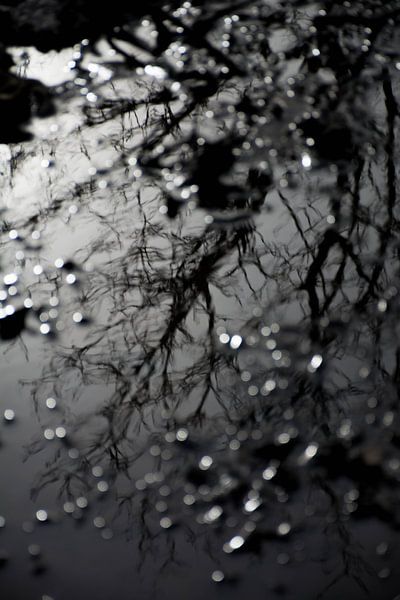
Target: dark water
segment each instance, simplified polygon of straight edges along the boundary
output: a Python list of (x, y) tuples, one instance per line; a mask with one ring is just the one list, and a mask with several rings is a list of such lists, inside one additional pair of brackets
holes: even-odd
[(0, 470), (0, 598), (6, 600), (246, 598), (398, 599), (400, 438), (398, 399), (400, 382), (398, 144), (400, 67), (397, 2), (259, 2), (151, 3), (143, 10), (116, 3), (113, 11), (85, 2), (24, 1), (18, 7), (2, 2), (0, 62), (1, 280), (0, 293), (1, 389)]

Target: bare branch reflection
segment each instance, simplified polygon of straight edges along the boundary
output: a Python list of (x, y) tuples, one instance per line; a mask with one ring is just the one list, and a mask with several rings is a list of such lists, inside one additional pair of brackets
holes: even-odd
[[(37, 435), (26, 443), (25, 458), (46, 457), (31, 486), (34, 500), (51, 489), (66, 514), (83, 521), (89, 503), (96, 512), (93, 522), (107, 540), (114, 530), (135, 536), (143, 560), (159, 560), (160, 570), (180, 561), (180, 539), (202, 549), (218, 568), (215, 583), (244, 572), (255, 556), (273, 555), (273, 564), (318, 564), (329, 577), (321, 598), (349, 577), (365, 592), (376, 571), (359, 539), (359, 524), (381, 523), (396, 534), (399, 528), (400, 427), (398, 410), (400, 370), (399, 313), (398, 103), (399, 73), (395, 32), (400, 16), (398, 3), (347, 2), (222, 3), (150, 5), (147, 16), (132, 13), (124, 25), (97, 31), (74, 47), (69, 67), (72, 79), (48, 89), (60, 113), (41, 140), (10, 148), (4, 163), (5, 194), (9, 201), (1, 226), (3, 287), (0, 291), (0, 338), (10, 349), (21, 340), (29, 360), (39, 347), (46, 357), (40, 376), (24, 382), (31, 391), (38, 424)], [(29, 110), (11, 128), (17, 137), (35, 114)], [(238, 567), (234, 554), (250, 558)], [(16, 212), (12, 199), (21, 199), (22, 207)], [(34, 201), (23, 204), (28, 189)], [(3, 71), (11, 68), (5, 52)]]

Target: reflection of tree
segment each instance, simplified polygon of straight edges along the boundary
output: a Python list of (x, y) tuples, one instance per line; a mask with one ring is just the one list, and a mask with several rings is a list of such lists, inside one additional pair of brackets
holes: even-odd
[[(131, 232), (128, 248), (89, 274), (84, 307), (105, 324), (94, 327), (84, 344), (57, 353), (37, 390), (37, 399), (50, 392), (64, 398), (72, 376), (79, 372), (83, 387), (105, 382), (112, 388), (106, 402), (69, 426), (70, 444), (76, 444), (82, 453), (78, 463), (63, 452), (40, 479), (39, 486), (59, 478), (71, 498), (84, 492), (91, 466), (103, 463), (118, 493), (124, 474), (137, 483), (131, 492), (121, 492), (121, 506), (135, 516), (140, 503), (145, 545), (158, 533), (154, 515), (159, 511), (163, 523), (192, 528), (201, 539), (204, 527), (215, 531), (214, 544), (235, 537), (223, 525), (230, 518), (236, 520), (235, 534), (244, 540), (239, 552), (260, 552), (272, 542), (278, 546), (299, 537), (307, 519), (317, 528), (327, 521), (327, 532), (336, 539), (343, 566), (337, 571), (362, 583), (367, 570), (356, 544), (350, 543), (349, 519), (378, 518), (398, 528), (398, 514), (392, 509), (398, 496), (397, 406), (397, 365), (394, 327), (398, 306), (393, 291), (397, 280), (391, 254), (386, 251), (378, 271), (370, 252), (370, 238), (382, 239), (379, 222), (386, 223), (388, 207), (382, 200), (386, 181), (367, 177), (372, 164), (355, 162), (353, 174), (349, 171), (344, 185), (342, 172), (331, 186), (346, 188), (347, 199), (336, 213), (336, 223), (324, 225), (321, 202), (312, 184), (307, 200), (295, 203), (292, 190), (281, 191), (282, 223), (293, 223), (288, 243), (266, 242), (250, 225), (245, 229), (207, 228), (199, 234), (188, 235), (177, 226), (173, 230), (148, 215), (152, 202), (142, 205), (141, 226)], [(242, 310), (242, 321), (229, 323), (229, 312), (218, 298), (220, 294)], [(151, 445), (155, 464), (140, 476), (138, 461)], [(85, 440), (85, 428), (99, 415), (89, 447)], [(394, 247), (397, 232), (386, 227), (386, 249)], [(203, 455), (214, 458), (210, 468), (199, 467)], [(232, 350), (220, 344), (225, 331), (231, 341)], [(242, 345), (237, 351), (231, 334), (241, 335)], [(382, 186), (382, 192), (374, 193), (367, 186)], [(354, 208), (363, 194), (363, 211)], [(188, 515), (181, 517), (183, 495)], [(108, 238), (101, 239), (106, 248), (112, 246)], [(93, 255), (91, 245), (81, 254)], [(218, 402), (218, 417), (212, 415)]]
[[(353, 3), (352, 9), (326, 1), (320, 10), (303, 1), (272, 7), (256, 2), (221, 8), (212, 5), (151, 20), (145, 31), (158, 31), (154, 44), (143, 42), (143, 31), (135, 24), (109, 35), (108, 42), (121, 61), (111, 86), (93, 77), (88, 87), (98, 100), (84, 107), (87, 128), (79, 132), (82, 156), (91, 157), (82, 140), (87, 130), (106, 138), (117, 153), (113, 161), (93, 177), (73, 185), (73, 194), (102, 231), (76, 254), (76, 263), (59, 267), (75, 273), (93, 258), (95, 266), (86, 273), (79, 290), (82, 313), (93, 316), (85, 338), (57, 348), (33, 391), (38, 406), (47, 393), (62, 399), (67, 436), (35, 484), (36, 493), (45, 485), (57, 484), (68, 502), (97, 489), (90, 469), (101, 464), (122, 508), (142, 523), (142, 549), (164, 527), (191, 528), (200, 540), (207, 529), (212, 556), (220, 551), (260, 553), (269, 545), (279, 548), (302, 536), (305, 528), (335, 536), (332, 552), (341, 562), (336, 574), (351, 576), (362, 586), (367, 567), (351, 534), (357, 519), (377, 518), (398, 529), (399, 430), (397, 413), (400, 354), (397, 331), (398, 303), (397, 130), (396, 69), (390, 64), (398, 6), (390, 1), (372, 13), (375, 3)], [(62, 193), (51, 198), (45, 211), (18, 229), (30, 229), (40, 218), (52, 223), (66, 203)], [(61, 272), (28, 288), (34, 293), (49, 283), (63, 295)], [(190, 228), (195, 203), (207, 211), (206, 224)], [(91, 396), (99, 384), (106, 399), (81, 410), (86, 395)], [(84, 46), (75, 73), (84, 79), (89, 71)], [(161, 198), (174, 222), (167, 222), (154, 210)], [(102, 199), (96, 183), (103, 182), (110, 196)], [(37, 439), (27, 451), (38, 452), (45, 443)], [(132, 78), (137, 87), (134, 99), (127, 91)], [(129, 188), (130, 183), (144, 187), (136, 197)], [(309, 7), (306, 24), (297, 9)]]
[[(85, 294), (88, 307), (106, 302), (108, 317), (104, 325), (94, 328), (87, 343), (55, 356), (45, 381), (60, 386), (64, 380), (68, 383), (70, 371), (79, 371), (81, 379), (87, 383), (101, 381), (116, 384), (116, 390), (110, 399), (109, 414), (111, 427), (105, 434), (113, 446), (124, 439), (130, 424), (130, 413), (136, 415), (150, 406), (160, 404), (171, 410), (178, 407), (182, 398), (189, 400), (194, 390), (201, 390), (201, 400), (193, 412), (199, 416), (210, 392), (217, 393), (218, 373), (226, 368), (234, 368), (234, 361), (218, 352), (214, 335), (215, 321), (219, 318), (212, 297), (212, 287), (228, 297), (236, 292), (229, 282), (218, 278), (218, 269), (222, 260), (232, 254), (241, 262), (254, 234), (251, 228), (230, 231), (206, 230), (199, 235), (190, 237), (166, 232), (159, 226), (153, 226), (144, 218), (143, 227), (135, 232), (126, 253), (91, 274), (89, 287)], [(252, 262), (260, 269), (257, 254)], [(157, 244), (152, 246), (153, 235), (157, 234)], [(160, 239), (165, 247), (160, 249)], [(180, 370), (179, 361), (185, 366)], [(107, 440), (102, 440), (103, 449)], [(245, 273), (244, 265), (240, 270)]]

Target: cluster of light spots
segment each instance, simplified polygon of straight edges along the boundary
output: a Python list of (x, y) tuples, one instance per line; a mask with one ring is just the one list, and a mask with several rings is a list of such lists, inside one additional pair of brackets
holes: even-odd
[(0, 308), (0, 319), (2, 319), (12, 315), (15, 313), (15, 307), (12, 305), (6, 305), (5, 308)]
[[(261, 384), (256, 380), (257, 385), (251, 385), (247, 388), (249, 396), (255, 396), (260, 392), (270, 393), (276, 389), (283, 389), (280, 384), (280, 377), (275, 376), (274, 371), (269, 371), (267, 367), (263, 372)], [(231, 335), (224, 331), (218, 334), (220, 343), (228, 345), (234, 350), (238, 349), (243, 341), (240, 335)], [(277, 348), (277, 343), (273, 338), (261, 342), (271, 351), (273, 360), (277, 362), (282, 360), (284, 351)], [(171, 181), (171, 188), (179, 188), (181, 199), (186, 200), (191, 196), (191, 189), (187, 187), (182, 187), (185, 178), (176, 177), (176, 181)], [(248, 495), (244, 504), (244, 511), (251, 513), (260, 505), (260, 499), (257, 494)], [(152, 65), (147, 65), (144, 69), (144, 74), (157, 79), (163, 79), (167, 73), (159, 67)], [(185, 442), (188, 436), (188, 431), (183, 427), (174, 432), (170, 432), (167, 442)], [(206, 522), (212, 522), (220, 517), (221, 506), (212, 506), (203, 517)], [(144, 478), (136, 483), (137, 489), (145, 489), (146, 485), (150, 485), (156, 481), (154, 473), (147, 473)], [(309, 460), (317, 453), (318, 445), (311, 442), (304, 451), (304, 460)], [(228, 544), (230, 552), (241, 547), (245, 539), (239, 535), (231, 539)], [(265, 481), (272, 480), (277, 471), (277, 465), (270, 465), (263, 472), (262, 476)], [(262, 326), (261, 335), (268, 338), (279, 331), (279, 325), (275, 331), (274, 324), (270, 326)], [(243, 382), (255, 381), (258, 376), (247, 370), (243, 370), (240, 375)], [(199, 469), (206, 470), (212, 465), (211, 457), (203, 457), (199, 464)], [(195, 502), (194, 490), (186, 493), (183, 498), (184, 503), (189, 506)], [(310, 155), (305, 153), (300, 161), (305, 169), (311, 168), (312, 162)], [(238, 431), (236, 438), (230, 441), (229, 448), (235, 450), (239, 448), (242, 441)], [(166, 456), (158, 445), (150, 447), (150, 454), (155, 457)], [(318, 364), (318, 354), (310, 360), (309, 368), (312, 372), (320, 367), (322, 361)], [(279, 525), (277, 530), (280, 535), (286, 535), (290, 530), (290, 525), (284, 522)], [(287, 432), (282, 432), (277, 439), (278, 443), (283, 444), (288, 443), (291, 435)], [(187, 53), (187, 49), (179, 42), (173, 50), (182, 57)], [(159, 501), (155, 505), (158, 512), (166, 512), (168, 508), (167, 502)], [(236, 16), (223, 19), (227, 28), (232, 29), (232, 23), (240, 18)], [(169, 517), (163, 517), (160, 522), (161, 527), (168, 528), (173, 523)], [(222, 571), (214, 571), (212, 575), (213, 581), (221, 581), (224, 577)], [(280, 554), (277, 559), (279, 564), (285, 564), (289, 559), (286, 554)], [(258, 335), (245, 340), (248, 346), (258, 343)], [(83, 318), (82, 313), (73, 313), (72, 318), (73, 322), (80, 322)], [(97, 64), (93, 68), (89, 68), (90, 76), (97, 77), (99, 70)], [(315, 146), (315, 140), (309, 137), (304, 141), (308, 147)], [(222, 44), (223, 48), (229, 46), (229, 36), (225, 35)], [(206, 119), (212, 119), (215, 115), (210, 109), (205, 113)], [(82, 78), (76, 78), (76, 84), (84, 86), (87, 82)], [(160, 488), (160, 495), (168, 495), (166, 485)], [(312, 56), (319, 56), (320, 52), (316, 47), (311, 50)], [(274, 78), (268, 76), (263, 80), (268, 84), (272, 84)], [(74, 507), (73, 502), (69, 502), (64, 505), (68, 507), (67, 513)], [(201, 486), (202, 491), (197, 493), (207, 495), (207, 486)], [(89, 175), (96, 175), (96, 169), (92, 166), (89, 171)], [(288, 80), (288, 85), (294, 85), (295, 79), (291, 76)], [(128, 161), (132, 166), (136, 165), (136, 159), (132, 157)], [(102, 471), (96, 472), (94, 466), (93, 473), (96, 477), (102, 476)], [(100, 189), (107, 186), (107, 181), (101, 180)], [(206, 222), (212, 223), (212, 215), (206, 215)], [(287, 185), (287, 179), (281, 178), (281, 186)], [(242, 149), (250, 149), (250, 144), (245, 142)], [(187, 13), (181, 10), (176, 13), (181, 17)], [(59, 268), (63, 268), (64, 262), (60, 258), (61, 264), (55, 264)], [(151, 21), (143, 21), (142, 26), (149, 26)], [(241, 127), (244, 132), (249, 133), (243, 122)], [(106, 481), (98, 481), (97, 488), (101, 491), (99, 487)], [(199, 138), (199, 145), (204, 144), (204, 138)], [(89, 91), (85, 97), (91, 102)], [(249, 32), (251, 28), (244, 28), (243, 32)], [(257, 143), (262, 147), (263, 139)], [(250, 362), (245, 366), (252, 369)], [(167, 212), (166, 205), (161, 211)], [(76, 315), (80, 315), (80, 319), (76, 320)], [(73, 61), (73, 69), (77, 63)], [(273, 369), (280, 365), (274, 364)], [(203, 461), (209, 458), (211, 462)], [(331, 223), (328, 216), (327, 223)], [(69, 281), (67, 276), (67, 283), (74, 283)], [(70, 206), (69, 212), (73, 214)], [(258, 385), (262, 385), (259, 391)]]
[(162, 68), (158, 66), (149, 64), (144, 67), (144, 73), (149, 76), (161, 80), (165, 79), (167, 75), (167, 72)]
[(358, 490), (354, 488), (353, 488), (344, 494), (344, 501), (346, 505), (346, 512), (348, 513), (353, 512), (357, 509), (357, 505), (356, 501), (357, 501), (360, 495)]
[(103, 66), (96, 63), (89, 63), (87, 67), (89, 72), (89, 76), (91, 79), (95, 79), (95, 78), (99, 79), (103, 81), (107, 81), (111, 79), (113, 72), (109, 69)]

